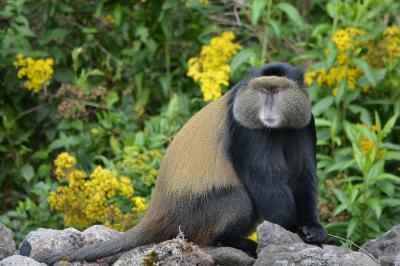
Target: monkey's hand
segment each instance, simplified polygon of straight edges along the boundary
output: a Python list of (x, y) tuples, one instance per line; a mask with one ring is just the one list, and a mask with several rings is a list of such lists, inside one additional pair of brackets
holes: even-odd
[(309, 244), (316, 245), (320, 247), (322, 247), (322, 245), (325, 241), (327, 237), (327, 235), (322, 225), (318, 224), (319, 225), (305, 226), (301, 226), (299, 229), (299, 234), (303, 241)]

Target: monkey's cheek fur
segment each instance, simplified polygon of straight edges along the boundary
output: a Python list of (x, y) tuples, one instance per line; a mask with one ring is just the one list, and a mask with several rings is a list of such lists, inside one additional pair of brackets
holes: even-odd
[(299, 129), (303, 128), (308, 125), (311, 119), (311, 103), (306, 93), (297, 89), (291, 89), (283, 92), (280, 104), (277, 107), (284, 118), (284, 121), (281, 126), (285, 128), (295, 129)]
[(259, 117), (259, 112), (261, 108), (261, 98), (252, 90), (246, 89), (246, 90), (238, 92), (237, 97), (235, 97), (233, 104), (233, 115), (235, 119), (238, 123), (244, 127), (251, 129), (259, 129), (265, 127)]

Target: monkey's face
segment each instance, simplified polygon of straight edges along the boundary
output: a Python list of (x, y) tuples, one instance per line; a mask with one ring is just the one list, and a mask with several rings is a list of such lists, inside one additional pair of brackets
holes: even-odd
[(309, 123), (311, 116), (311, 106), (307, 91), (303, 88), (299, 87), (295, 82), (285, 77), (269, 76), (265, 76), (255, 78), (249, 81), (247, 86), (241, 88), (237, 93), (234, 99), (233, 106), (233, 111), (234, 117), (239, 123), (245, 127), (256, 129), (265, 127), (270, 128), (288, 128), (297, 129), (305, 127)]

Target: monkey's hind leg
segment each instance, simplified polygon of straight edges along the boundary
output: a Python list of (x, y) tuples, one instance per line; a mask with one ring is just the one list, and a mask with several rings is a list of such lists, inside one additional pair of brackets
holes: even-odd
[(225, 215), (229, 217), (234, 217), (234, 219), (225, 219), (226, 222), (218, 228), (220, 229), (216, 234), (212, 242), (213, 246), (226, 246), (235, 248), (241, 250), (254, 257), (256, 256), (257, 243), (246, 238), (254, 227), (256, 216), (251, 200), (247, 193), (244, 189), (236, 189), (235, 193), (229, 197), (229, 204), (230, 208), (227, 208), (227, 205), (220, 207), (225, 209)]

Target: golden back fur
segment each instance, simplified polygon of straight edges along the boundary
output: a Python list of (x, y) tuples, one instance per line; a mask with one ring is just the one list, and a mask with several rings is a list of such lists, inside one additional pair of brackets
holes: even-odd
[(178, 133), (170, 145), (163, 159), (160, 169), (156, 187), (156, 192), (162, 192), (175, 197), (190, 195), (194, 196), (205, 193), (213, 188), (218, 188), (238, 185), (239, 181), (233, 168), (228, 159), (224, 147), (224, 136), (227, 129), (228, 101), (230, 93), (226, 93), (223, 97), (207, 105), (189, 120)]

